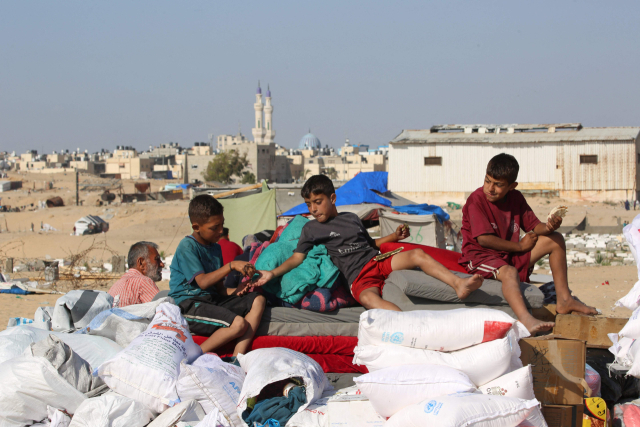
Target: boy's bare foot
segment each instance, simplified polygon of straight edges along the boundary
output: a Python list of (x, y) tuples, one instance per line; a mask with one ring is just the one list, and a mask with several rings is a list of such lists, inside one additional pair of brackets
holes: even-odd
[(532, 336), (534, 336), (538, 333), (544, 331), (549, 331), (554, 327), (555, 323), (553, 322), (548, 322), (537, 319), (532, 316), (530, 316), (525, 319), (521, 320), (521, 323), (525, 326)]
[(572, 297), (567, 298), (569, 299), (563, 300), (558, 298), (556, 306), (556, 312), (560, 314), (566, 314), (570, 313), (575, 312), (582, 314), (590, 315), (594, 315), (598, 314), (597, 310), (593, 307), (588, 306)]
[(476, 274), (468, 278), (458, 278), (453, 287), (459, 299), (463, 300), (469, 296), (472, 292), (481, 287), (484, 280), (484, 278), (478, 274)]

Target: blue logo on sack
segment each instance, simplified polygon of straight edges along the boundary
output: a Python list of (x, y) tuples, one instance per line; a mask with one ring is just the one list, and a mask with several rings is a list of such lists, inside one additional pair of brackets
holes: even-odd
[(428, 414), (433, 412), (433, 415), (438, 415), (439, 411), (443, 404), (434, 400), (432, 400), (427, 403), (424, 408), (424, 412)]
[(395, 332), (397, 333), (392, 334), (390, 340), (391, 343), (396, 344), (400, 344), (403, 342), (404, 338), (404, 337), (403, 333), (399, 332)]

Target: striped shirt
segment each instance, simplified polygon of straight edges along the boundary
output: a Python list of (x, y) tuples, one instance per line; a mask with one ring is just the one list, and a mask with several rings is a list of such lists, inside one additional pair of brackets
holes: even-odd
[(160, 290), (152, 279), (144, 275), (132, 267), (111, 287), (108, 293), (114, 298), (113, 307), (121, 308), (126, 306), (150, 302)]

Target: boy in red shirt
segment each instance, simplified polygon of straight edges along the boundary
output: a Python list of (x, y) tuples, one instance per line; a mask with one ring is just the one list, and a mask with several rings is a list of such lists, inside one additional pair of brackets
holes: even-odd
[(235, 243), (229, 240), (229, 229), (224, 226), (223, 232), (219, 239), (217, 243), (219, 244), (221, 248), (223, 261), (223, 265), (227, 265), (232, 261), (234, 261), (237, 256), (243, 254), (243, 251), (241, 247)]
[[(533, 317), (527, 310), (518, 283), (527, 281), (535, 263), (544, 256), (548, 255), (557, 294), (557, 313), (579, 312), (585, 314), (596, 314), (596, 310), (583, 304), (572, 297), (568, 288), (566, 254), (565, 242), (563, 236), (555, 231), (560, 227), (563, 218), (556, 216), (551, 216), (547, 223), (542, 223), (536, 216), (521, 193), (516, 190), (519, 167), (517, 160), (513, 156), (503, 153), (492, 158), (487, 167), (484, 186), (474, 191), (468, 199), (463, 209), (462, 233), (463, 237), (462, 254), (459, 263), (471, 274), (480, 274), (484, 277), (501, 281), (503, 294), (519, 320), (525, 325), (532, 334), (541, 331), (549, 330), (554, 326), (554, 322), (544, 322)], [(527, 232), (520, 240), (520, 230)]]

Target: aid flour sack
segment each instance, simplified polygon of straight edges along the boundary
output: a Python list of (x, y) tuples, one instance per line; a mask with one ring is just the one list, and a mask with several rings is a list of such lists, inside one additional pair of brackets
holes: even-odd
[(395, 345), (419, 349), (443, 351), (454, 351), (505, 337), (511, 329), (515, 331), (517, 340), (530, 335), (527, 329), (519, 322), (507, 314), (498, 310), (477, 308), (478, 309), (460, 309), (437, 311), (419, 310), (407, 312), (400, 312), (377, 309), (364, 311), (360, 317), (358, 335), (358, 346), (375, 345)]
[(539, 404), (537, 400), (525, 400), (500, 396), (487, 395), (479, 393), (459, 393), (426, 400), (419, 403), (405, 408), (393, 416), (386, 422), (385, 427), (422, 427), (427, 426), (450, 427), (470, 426), (479, 427), (514, 427), (526, 420), (529, 415)]
[(122, 395), (143, 403), (155, 412), (160, 413), (177, 402), (176, 384), (179, 374), (181, 361), (185, 359), (190, 363), (202, 354), (201, 348), (193, 341), (186, 321), (182, 316), (178, 307), (172, 304), (164, 303), (157, 307), (155, 316), (146, 331), (133, 340), (124, 350), (98, 368), (97, 373), (111, 389)]
[(528, 400), (534, 399), (533, 380), (531, 366), (529, 365), (504, 375), (478, 387), (479, 390), (484, 394), (512, 397)]
[(241, 392), (237, 412), (240, 419), (247, 406), (247, 399), (258, 395), (266, 385), (293, 377), (302, 378), (306, 389), (306, 403), (299, 408), (298, 412), (303, 411), (307, 406), (320, 398), (324, 390), (329, 385), (323, 370), (318, 363), (306, 355), (289, 349), (275, 347), (254, 350), (245, 355), (237, 355), (240, 364), (247, 374)]
[(448, 366), (454, 369), (464, 372), (475, 385), (484, 384), (504, 374), (512, 369), (512, 345), (516, 346), (519, 354), (519, 346), (508, 336), (505, 338), (477, 345), (473, 347), (448, 353), (397, 346), (376, 346), (372, 345), (362, 346), (358, 345), (354, 350), (354, 356), (353, 363), (366, 366), (370, 372), (394, 366), (407, 365), (422, 365), (427, 364)]
[(218, 409), (220, 418), (224, 418), (226, 426), (238, 427), (243, 425), (236, 411), (241, 391), (245, 378), (245, 374), (242, 368), (235, 365), (223, 362), (216, 354), (203, 354), (191, 365), (182, 362), (179, 378), (176, 387), (178, 395), (181, 400), (195, 399), (200, 403), (206, 414)]
[(447, 366), (437, 365), (405, 365), (385, 368), (353, 379), (364, 396), (368, 398), (376, 412), (387, 419), (405, 407), (429, 399), (453, 393), (464, 392), (475, 392), (476, 388), (467, 375), (462, 372)]

